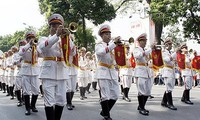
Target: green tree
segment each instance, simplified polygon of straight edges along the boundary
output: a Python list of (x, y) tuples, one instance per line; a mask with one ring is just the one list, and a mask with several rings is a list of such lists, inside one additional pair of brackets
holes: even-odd
[[(100, 24), (107, 20), (109, 21), (116, 17), (115, 11), (113, 6), (104, 0), (38, 0), (39, 2), (40, 9), (42, 14), (45, 14), (47, 18), (48, 17), (53, 13), (59, 13), (65, 18), (66, 22), (66, 24), (69, 24), (71, 22), (77, 22), (80, 26), (81, 24), (82, 29), (79, 29), (77, 32), (80, 30), (84, 34), (76, 34), (79, 35), (83, 35), (83, 37), (78, 36), (78, 38), (84, 39), (81, 44), (82, 45), (87, 48), (88, 44), (89, 46), (88, 38), (87, 37), (92, 35), (87, 35), (85, 19), (87, 19), (91, 21), (96, 25)], [(90, 38), (93, 39), (95, 38)]]
[(9, 50), (12, 46), (17, 45), (18, 41), (24, 39), (24, 37), (25, 31), (16, 31), (13, 35), (9, 35), (3, 36), (1, 40), (0, 41), (0, 50), (4, 51), (4, 52)]

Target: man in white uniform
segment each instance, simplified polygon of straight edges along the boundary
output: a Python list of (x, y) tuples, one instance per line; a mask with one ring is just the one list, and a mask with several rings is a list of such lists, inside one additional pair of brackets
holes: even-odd
[(129, 45), (127, 44), (125, 44), (125, 48), (126, 46), (125, 50), (126, 54), (125, 53), (126, 57), (126, 65), (121, 67), (119, 70), (120, 70), (119, 73), (121, 83), (122, 81), (123, 91), (123, 99), (128, 102), (131, 102), (131, 100), (128, 96), (129, 91), (131, 86), (132, 80), (132, 69), (130, 61), (131, 55), (129, 49), (130, 51)]
[[(65, 29), (64, 28), (64, 21), (63, 17), (59, 14), (53, 14), (48, 18), (48, 22), (50, 31), (50, 35), (47, 37), (43, 37), (39, 39), (44, 39), (44, 41), (38, 44), (41, 51), (41, 53), (44, 58), (42, 65), (41, 73), (40, 73), (39, 77), (42, 81), (44, 95), (44, 99), (45, 111), (47, 120), (60, 120), (62, 115), (62, 113), (66, 100), (66, 82), (69, 78), (69, 69), (64, 60), (63, 53), (61, 46), (61, 36), (64, 36), (69, 35), (69, 31)], [(70, 50), (72, 52), (74, 47), (70, 46)], [(70, 45), (71, 45), (71, 39), (68, 39), (70, 43)]]
[(186, 103), (187, 104), (191, 104), (192, 106), (193, 102), (190, 101), (190, 90), (192, 89), (193, 75), (194, 75), (191, 64), (192, 59), (189, 53), (188, 54), (188, 49), (185, 43), (183, 44), (182, 44), (180, 48), (181, 48), (182, 54), (185, 54), (185, 69), (184, 69), (180, 72), (182, 72), (181, 76), (182, 75), (185, 86), (185, 91), (184, 89), (183, 95), (181, 101)]
[(162, 106), (167, 107), (172, 110), (177, 110), (177, 109), (173, 104), (172, 96), (172, 92), (174, 88), (175, 82), (175, 73), (174, 64), (176, 63), (174, 63), (176, 59), (176, 52), (173, 53), (172, 54), (170, 50), (172, 49), (172, 42), (171, 38), (167, 38), (164, 43), (165, 47), (165, 48), (162, 53), (162, 56), (164, 64), (164, 68), (162, 70), (162, 76), (164, 79), (166, 90), (165, 90), (161, 104)]
[[(37, 63), (38, 55), (37, 49), (34, 42), (36, 38), (36, 35), (34, 31), (28, 31), (25, 36), (27, 43), (25, 46), (21, 47), (21, 48), (19, 51), (19, 55), (23, 57), (21, 58), (24, 60), (21, 67), (21, 72), (23, 84), (22, 85), (23, 93), (25, 102), (25, 106), (26, 110), (25, 115), (29, 115), (31, 114), (30, 109), (32, 109), (32, 112), (38, 112), (35, 105), (38, 97), (39, 91), (39, 82), (38, 78), (39, 72), (39, 68)], [(30, 95), (32, 95), (31, 99), (31, 103), (30, 100)]]
[(99, 30), (99, 32), (98, 32), (102, 39), (103, 40), (96, 44), (95, 48), (95, 52), (97, 56), (97, 62), (98, 60), (96, 74), (95, 76), (98, 81), (98, 83), (100, 91), (101, 106), (102, 110), (100, 113), (100, 115), (104, 117), (104, 120), (112, 120), (112, 118), (110, 116), (110, 111), (114, 105), (117, 100), (119, 96), (118, 74), (117, 70), (116, 70), (114, 65), (116, 64), (114, 57), (113, 53), (112, 55), (112, 50), (122, 41), (118, 40), (121, 38), (119, 37), (115, 38), (114, 41), (111, 41), (111, 35), (110, 26), (108, 25), (103, 25)]
[(145, 109), (145, 105), (148, 98), (151, 94), (151, 81), (150, 70), (148, 64), (148, 59), (147, 59), (150, 53), (151, 53), (151, 49), (147, 49), (147, 50), (144, 49), (146, 45), (147, 40), (146, 36), (147, 37), (146, 33), (142, 33), (144, 34), (140, 34), (137, 38), (136, 41), (138, 41), (138, 47), (135, 48), (133, 52), (134, 58), (135, 58), (136, 66), (134, 70), (134, 75), (133, 75), (135, 78), (138, 91), (138, 101), (139, 105), (137, 109), (138, 109), (140, 114), (145, 115), (149, 115), (149, 111)]
[[(20, 70), (21, 72), (21, 67), (22, 59), (18, 52), (16, 52), (13, 57), (14, 61), (13, 61), (16, 66), (17, 66), (15, 70), (14, 77), (15, 75), (15, 88), (14, 88), (18, 101), (17, 105), (18, 107), (23, 105), (23, 101), (22, 97), (23, 97), (21, 90), (22, 92), (22, 78), (21, 74)], [(19, 50), (22, 46), (26, 45), (26, 41), (24, 40), (20, 40), (19, 43)]]

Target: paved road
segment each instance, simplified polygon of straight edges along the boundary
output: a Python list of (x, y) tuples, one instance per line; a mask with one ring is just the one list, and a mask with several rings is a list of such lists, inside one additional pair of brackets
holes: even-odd
[[(130, 93), (130, 97), (132, 100), (131, 102), (127, 102), (122, 100), (120, 95), (120, 99), (119, 99), (111, 112), (111, 117), (112, 115), (113, 120), (200, 120), (200, 88), (193, 88), (191, 92), (191, 99), (194, 103), (194, 105), (187, 105), (181, 102), (180, 99), (182, 94), (183, 88), (184, 87), (175, 87), (173, 94), (174, 98), (174, 104), (178, 109), (177, 111), (173, 111), (166, 108), (163, 108), (160, 104), (164, 90), (164, 86), (153, 86), (152, 95), (156, 98), (150, 99), (147, 102), (146, 109), (150, 110), (150, 115), (148, 116), (144, 116), (140, 115), (136, 109), (137, 107), (137, 95), (136, 88), (135, 84), (132, 84), (131, 92)], [(68, 111), (66, 107), (64, 109), (63, 113), (62, 120), (102, 120), (102, 118), (99, 114), (100, 110), (100, 106), (98, 100), (98, 92), (96, 91), (92, 91), (91, 89), (92, 93), (91, 94), (87, 94), (88, 98), (87, 100), (81, 101), (79, 98), (79, 92), (75, 93), (74, 102), (73, 102), (76, 107), (73, 111)], [(6, 97), (0, 90), (0, 120), (45, 120), (45, 116), (43, 104), (43, 100), (40, 96), (37, 103), (37, 107), (39, 111), (38, 113), (33, 113), (29, 116), (25, 116), (24, 113), (25, 109), (24, 106), (20, 107), (16, 107), (16, 99), (14, 100), (10, 100), (10, 97)]]

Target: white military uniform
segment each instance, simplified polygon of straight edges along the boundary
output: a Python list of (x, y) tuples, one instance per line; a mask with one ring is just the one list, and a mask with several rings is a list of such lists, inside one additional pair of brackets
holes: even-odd
[[(21, 58), (25, 61), (22, 64), (21, 68), (21, 72), (23, 84), (22, 86), (23, 88), (23, 95), (31, 95), (31, 93), (34, 95), (38, 95), (39, 93), (39, 79), (38, 81), (39, 69), (38, 65), (36, 62), (33, 66), (31, 63), (32, 59), (32, 49), (29, 43), (28, 42), (25, 46), (21, 47), (21, 49), (19, 51), (19, 55), (23, 57)], [(37, 54), (36, 56), (38, 56)]]
[(192, 69), (191, 68), (191, 58), (189, 54), (186, 54), (185, 57), (185, 62), (186, 68), (181, 71), (182, 72), (181, 76), (182, 75), (185, 85), (185, 89), (189, 90), (192, 89), (193, 76), (194, 74)]
[[(70, 46), (74, 47), (72, 52), (70, 53), (69, 58), (69, 65), (70, 63), (69, 70), (69, 75), (70, 79), (69, 80), (68, 79), (66, 83), (67, 91), (68, 92), (75, 92), (76, 88), (77, 77), (78, 71), (78, 67), (73, 64), (73, 55), (74, 57), (77, 53), (77, 49), (72, 41), (71, 43), (70, 41)], [(73, 34), (70, 34), (70, 38), (73, 40), (75, 39)]]
[(16, 91), (17, 90), (21, 90), (22, 88), (22, 77), (20, 72), (21, 66), (21, 56), (17, 53), (19, 52), (13, 54), (13, 62), (16, 63), (16, 67), (17, 66), (14, 72), (15, 86), (14, 90)]
[(129, 59), (131, 58), (131, 54), (127, 53), (129, 54), (126, 54), (126, 66), (121, 67), (119, 73), (120, 78), (123, 86), (123, 88), (130, 88), (131, 86), (132, 81), (132, 77), (133, 73), (132, 75), (132, 69), (131, 64)]
[(11, 87), (13, 86), (15, 82), (14, 79), (14, 73), (15, 67), (13, 63), (13, 55), (12, 55), (8, 57), (7, 60), (8, 76), (8, 86)]
[[(45, 106), (50, 107), (54, 105), (63, 106), (65, 106), (64, 105), (66, 101), (66, 80), (69, 80), (69, 72), (69, 67), (67, 66), (66, 65), (63, 59), (63, 55), (62, 50), (60, 46), (61, 44), (60, 37), (58, 37), (55, 33), (53, 36), (49, 35), (49, 37), (44, 37), (40, 39), (46, 39), (38, 45), (41, 50), (42, 56), (44, 57), (44, 61), (42, 63), (42, 68), (39, 77), (42, 81), (43, 88), (44, 94), (44, 102)], [(45, 58), (51, 58), (51, 60), (45, 60)], [(70, 49), (74, 48), (72, 47), (74, 46), (70, 46)], [(71, 39), (70, 42), (72, 42)]]
[[(95, 52), (97, 56), (97, 60), (98, 62), (97, 66), (96, 75), (95, 76), (98, 81), (99, 86), (101, 94), (101, 101), (110, 100), (110, 99), (115, 100), (117, 100), (119, 96), (119, 92), (118, 77), (118, 73), (114, 66), (116, 64), (114, 58), (113, 54), (111, 52), (116, 46), (113, 41), (110, 41), (108, 46), (107, 47), (107, 43), (103, 42), (97, 43), (95, 47)], [(110, 50), (109, 51), (108, 53), (106, 49)]]
[(88, 71), (87, 71), (89, 64), (89, 62), (87, 61), (85, 56), (80, 56), (79, 58), (79, 62), (78, 77), (78, 86), (81, 87), (87, 87), (88, 83)]
[[(166, 93), (171, 92), (173, 91), (175, 83), (175, 75), (174, 62), (175, 62), (174, 60), (176, 60), (176, 55), (175, 51), (172, 55), (168, 50), (164, 49), (162, 53), (163, 63), (164, 61), (164, 66), (162, 70), (162, 76), (164, 79), (165, 84), (166, 88)], [(171, 61), (171, 57), (173, 60), (173, 61)]]
[[(136, 66), (134, 70), (134, 76), (136, 80), (136, 84), (138, 89), (138, 94), (141, 95), (149, 96), (151, 93), (151, 79), (150, 70), (148, 66), (147, 65), (148, 62), (146, 58), (151, 53), (151, 49), (146, 50), (142, 50), (144, 49), (140, 47), (136, 47), (133, 52), (134, 58), (135, 58)], [(145, 56), (143, 54), (144, 52)]]

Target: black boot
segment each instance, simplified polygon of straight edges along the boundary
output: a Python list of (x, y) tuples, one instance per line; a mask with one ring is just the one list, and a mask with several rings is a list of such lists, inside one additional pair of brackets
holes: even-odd
[(193, 102), (190, 101), (190, 90), (185, 90), (185, 103), (188, 104), (193, 105)]
[(80, 91), (80, 99), (83, 100), (84, 100), (83, 93), (84, 92), (83, 87), (79, 87)]
[(97, 90), (96, 85), (97, 87), (97, 82), (92, 82), (92, 86), (94, 90)]
[(123, 91), (124, 92), (123, 99), (128, 102), (132, 102), (131, 101), (128, 97), (129, 88), (124, 88)]
[(3, 94), (4, 93), (6, 93), (6, 87), (5, 83), (2, 83)]
[(185, 96), (186, 90), (184, 90), (181, 100), (183, 102), (185, 102), (186, 98), (185, 100), (186, 97)]
[(18, 101), (17, 106), (19, 107), (23, 105), (22, 103), (21, 92), (22, 91), (19, 90), (15, 91), (17, 98)]
[(5, 96), (10, 96), (10, 91), (8, 85), (6, 85), (7, 95)]
[(9, 89), (11, 97), (10, 99), (13, 100), (14, 99), (14, 95), (13, 91), (14, 87), (12, 86), (10, 87), (9, 88)]
[(139, 113), (143, 115), (149, 115), (149, 112), (144, 109), (144, 96), (142, 95), (140, 96), (138, 96), (138, 101), (139, 105), (137, 109), (138, 111), (139, 109)]
[(82, 95), (83, 93), (83, 98), (86, 99), (88, 98), (85, 96), (85, 95), (87, 87), (83, 87), (83, 91)]
[[(74, 97), (74, 92), (71, 92), (71, 103), (72, 103), (73, 95)], [(72, 104), (72, 108), (74, 108), (76, 107)]]
[(109, 101), (108, 99), (109, 110), (110, 112), (112, 108), (116, 102), (116, 100), (110, 99)]
[(144, 104), (144, 111), (145, 109), (148, 113), (149, 113), (149, 110), (146, 110), (145, 108), (145, 106), (149, 96), (143, 96), (144, 102), (143, 100)]
[(67, 92), (66, 94), (67, 104), (68, 105), (66, 105), (68, 110), (73, 110), (71, 100), (71, 92)]
[(43, 91), (42, 86), (41, 84), (39, 88), (40, 88), (41, 97), (43, 97)]
[(63, 107), (64, 106), (61, 106), (55, 105), (55, 120), (60, 120), (62, 115)]
[(123, 89), (124, 91), (123, 86), (124, 85), (120, 85), (121, 89), (121, 93), (123, 96), (124, 92)]
[(88, 94), (92, 92), (88, 91), (90, 90), (91, 83), (88, 83), (87, 88), (86, 86), (86, 90)]
[(32, 95), (31, 104), (32, 113), (33, 112), (38, 112), (38, 109), (37, 111), (35, 104), (36, 106), (36, 100), (37, 102), (38, 95)]
[(162, 103), (161, 101), (161, 106), (166, 107), (167, 107), (167, 100), (166, 91), (163, 96)]
[(167, 107), (172, 110), (177, 110), (177, 109), (173, 104), (172, 96), (172, 92), (168, 92), (170, 93), (166, 93), (167, 97), (168, 105)]
[(30, 115), (31, 114), (30, 109), (30, 96), (28, 95), (24, 95), (25, 102), (25, 106), (26, 110), (25, 115)]
[[(110, 114), (109, 110), (110, 112), (109, 108), (110, 110), (109, 106), (109, 102), (107, 99), (106, 101), (102, 101), (101, 104), (102, 112), (101, 110), (100, 114), (103, 118), (104, 116), (104, 120), (112, 120), (111, 116), (110, 118)], [(113, 105), (114, 105), (114, 104), (113, 103)], [(111, 108), (112, 108), (112, 107), (111, 106)]]
[(53, 106), (51, 107), (45, 107), (45, 112), (47, 120), (55, 120), (55, 114)]
[(0, 82), (0, 91), (2, 91), (2, 82)]

